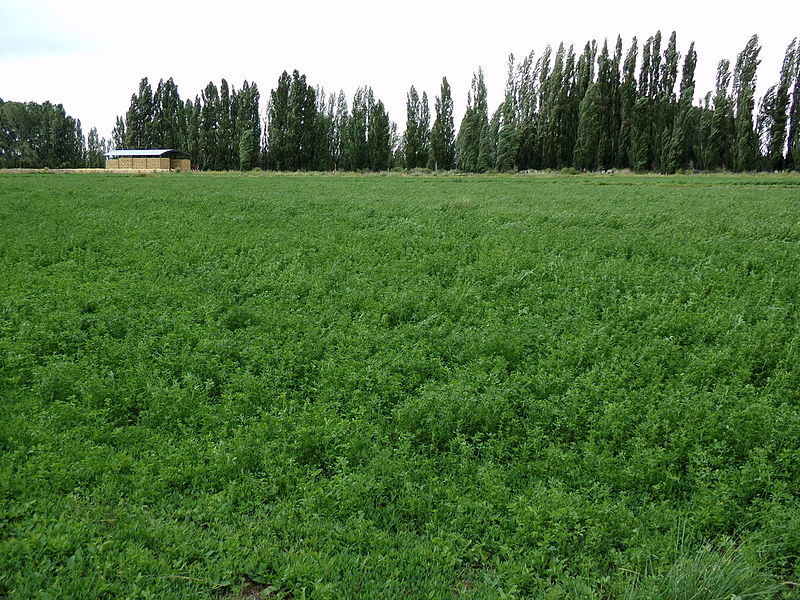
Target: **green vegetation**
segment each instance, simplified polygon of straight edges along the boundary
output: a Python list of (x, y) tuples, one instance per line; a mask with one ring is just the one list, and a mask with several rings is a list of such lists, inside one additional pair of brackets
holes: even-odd
[(0, 598), (704, 598), (798, 598), (800, 539), (800, 179), (796, 176), (494, 176), (86, 175), (0, 174)]
[(428, 94), (411, 86), (406, 97), (406, 121), (403, 135), (369, 85), (357, 88), (349, 105), (344, 91), (328, 94), (319, 86), (314, 87), (300, 71), (283, 72), (267, 97), (265, 119), (262, 123), (259, 87), (245, 80), (239, 90), (222, 78), (219, 88), (212, 80), (195, 98), (182, 101), (173, 78), (160, 79), (154, 90), (147, 78), (141, 80), (124, 117), (118, 116), (110, 140), (100, 137), (94, 127), (84, 141), (80, 122), (66, 116), (61, 106), (0, 102), (0, 168), (103, 166), (103, 153), (109, 149), (174, 148), (188, 151), (196, 168), (209, 171), (250, 170), (255, 167), (278, 171), (385, 171), (395, 168), (497, 172), (574, 169), (593, 171), (620, 169), (669, 174), (691, 170), (707, 172), (800, 171), (800, 45), (795, 37), (786, 48), (778, 80), (759, 100), (755, 95), (761, 48), (758, 36), (752, 36), (733, 62), (725, 58), (718, 63), (715, 91), (696, 104), (701, 94), (694, 79), (698, 56), (690, 42), (678, 77), (681, 54), (674, 30), (663, 48), (660, 30), (644, 42), (639, 60), (639, 41), (633, 37), (623, 59), (623, 39), (618, 35), (612, 51), (606, 39), (600, 49), (596, 40), (588, 41), (580, 52), (561, 43), (554, 54), (550, 45), (538, 56), (533, 50), (518, 63), (509, 55), (507, 80), (501, 104), (490, 114), (482, 68), (474, 74), (456, 138), (451, 90), (445, 77), (434, 101), (435, 116), (432, 125)]

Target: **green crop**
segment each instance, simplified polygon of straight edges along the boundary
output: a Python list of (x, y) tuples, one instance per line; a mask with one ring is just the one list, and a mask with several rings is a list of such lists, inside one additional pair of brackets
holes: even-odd
[(720, 598), (798, 598), (800, 533), (800, 178), (793, 176), (497, 176), (176, 175), (144, 176), (0, 173), (0, 598)]

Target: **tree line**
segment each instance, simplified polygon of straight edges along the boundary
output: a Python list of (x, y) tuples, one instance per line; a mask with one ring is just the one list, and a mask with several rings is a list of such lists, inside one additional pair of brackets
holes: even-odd
[(412, 86), (406, 96), (406, 125), (402, 135), (369, 85), (358, 88), (349, 103), (344, 91), (328, 94), (297, 71), (283, 72), (266, 100), (265, 117), (261, 117), (258, 85), (245, 81), (237, 91), (224, 78), (218, 86), (212, 81), (193, 99), (182, 100), (173, 79), (160, 80), (154, 90), (147, 78), (142, 79), (125, 115), (117, 117), (111, 140), (100, 139), (93, 128), (84, 142), (79, 122), (63, 114), (62, 106), (0, 103), (0, 166), (101, 166), (103, 152), (110, 148), (174, 148), (190, 152), (194, 166), (206, 170), (248, 170), (256, 167), (280, 171), (426, 169), (477, 172), (572, 168), (580, 170), (623, 169), (667, 173), (685, 170), (800, 170), (800, 44), (796, 38), (787, 47), (778, 80), (756, 104), (755, 93), (761, 47), (757, 36), (753, 36), (734, 60), (719, 61), (715, 88), (697, 102), (695, 75), (697, 56), (693, 42), (682, 55), (674, 31), (666, 41), (658, 31), (641, 45), (635, 36), (626, 50), (619, 35), (614, 46), (590, 41), (580, 50), (563, 45), (508, 61), (508, 74), (502, 101), (490, 114), (482, 69), (474, 73), (460, 127), (455, 131), (451, 88), (444, 76), (431, 108), (427, 93)]
[[(35, 103), (5, 102), (0, 98), (0, 168), (68, 168), (85, 166), (90, 157), (97, 166), (102, 166), (104, 148), (100, 146), (100, 140), (95, 129), (90, 130), (88, 141), (84, 138), (80, 121), (66, 114), (64, 107), (46, 102), (41, 104)], [(88, 154), (94, 149), (94, 154)]]

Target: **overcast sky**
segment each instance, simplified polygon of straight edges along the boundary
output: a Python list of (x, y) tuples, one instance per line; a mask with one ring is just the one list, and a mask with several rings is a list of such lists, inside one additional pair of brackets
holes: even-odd
[(108, 138), (117, 115), (124, 114), (141, 78), (147, 76), (154, 86), (160, 78), (174, 77), (182, 98), (193, 97), (210, 81), (225, 79), (238, 89), (244, 79), (257, 83), (264, 101), (282, 71), (296, 69), (329, 92), (344, 89), (349, 101), (358, 85), (371, 85), (402, 132), (405, 125), (405, 95), (411, 85), (429, 94), (432, 112), (442, 75), (447, 77), (452, 89), (457, 122), (462, 115), (472, 74), (480, 65), (485, 71), (491, 111), (501, 102), (509, 52), (520, 58), (533, 50), (539, 55), (549, 43), (555, 48), (562, 41), (580, 51), (588, 39), (608, 40), (611, 47), (621, 33), (626, 51), (634, 34), (641, 43), (660, 29), (666, 43), (671, 31), (677, 31), (679, 50), (684, 54), (692, 40), (698, 53), (698, 97), (713, 89), (716, 65), (723, 57), (733, 61), (752, 34), (760, 35), (762, 64), (758, 72), (759, 93), (777, 81), (785, 47), (800, 33), (800, 3), (796, 0), (764, 0), (747, 4), (734, 1), (676, 0), (650, 3), (630, 0), (606, 2), (579, 0), (543, 3), (531, 1), (415, 0), (382, 3), (377, 0), (242, 1), (195, 2), (86, 0), (0, 0), (0, 98), (8, 100), (62, 103), (68, 113), (81, 120), (86, 133), (92, 125)]

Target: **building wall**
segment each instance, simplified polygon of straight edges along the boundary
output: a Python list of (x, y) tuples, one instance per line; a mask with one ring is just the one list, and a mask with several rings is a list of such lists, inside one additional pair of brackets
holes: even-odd
[(179, 170), (183, 172), (191, 171), (191, 163), (190, 159), (169, 159), (170, 164), (169, 168), (173, 170)]
[(114, 158), (106, 159), (106, 168), (111, 169), (130, 169), (153, 170), (172, 170), (191, 171), (191, 163), (190, 159), (172, 159), (168, 157), (120, 157)]

